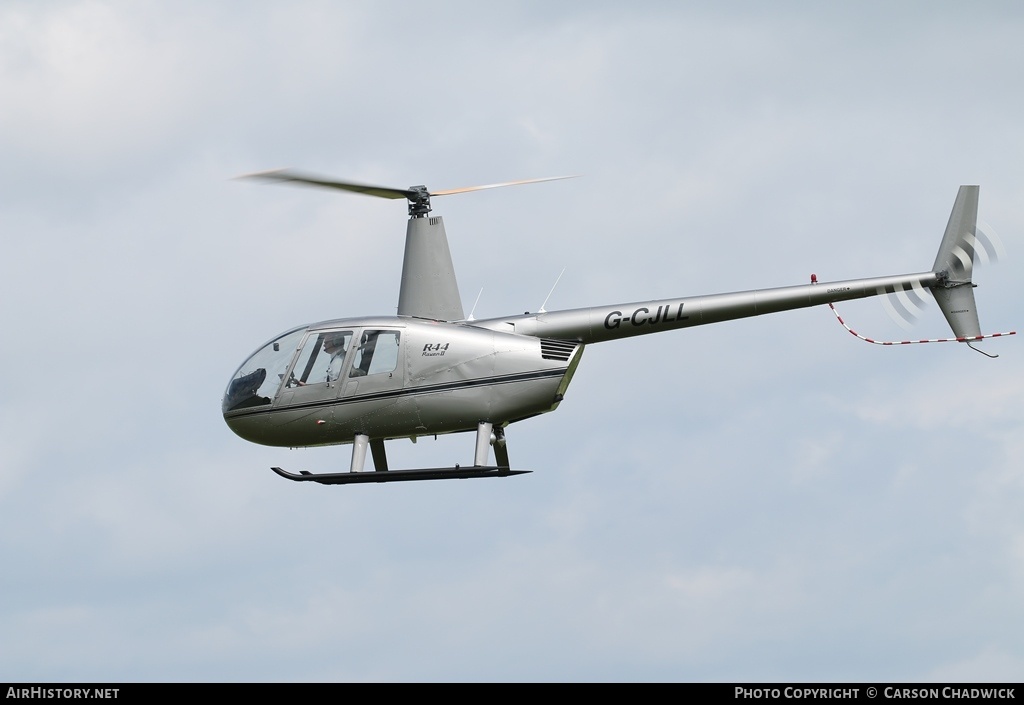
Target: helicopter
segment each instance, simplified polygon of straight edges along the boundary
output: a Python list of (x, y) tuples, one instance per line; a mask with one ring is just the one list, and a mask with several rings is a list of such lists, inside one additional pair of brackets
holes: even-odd
[[(811, 274), (811, 284), (550, 311), (477, 320), (464, 314), (443, 220), (431, 214), (431, 197), (568, 178), (552, 177), (437, 191), (419, 185), (403, 189), (347, 182), (284, 169), (246, 175), (242, 178), (333, 189), (408, 202), (408, 219), (397, 315), (335, 319), (291, 328), (258, 348), (235, 370), (222, 399), (222, 414), (229, 428), (242, 439), (267, 446), (306, 447), (352, 444), (348, 472), (314, 473), (271, 468), (284, 479), (328, 485), (515, 476), (532, 471), (511, 468), (505, 434), (509, 425), (559, 408), (587, 345), (602, 342), (855, 299), (929, 290), (956, 337), (922, 342), (972, 342), (1011, 333), (982, 334), (975, 305), (972, 277), (977, 242), (978, 185), (960, 186), (932, 269), (918, 273), (821, 283)], [(457, 433), (475, 433), (473, 464), (436, 468), (390, 469), (384, 442)], [(374, 471), (365, 471), (368, 449)]]

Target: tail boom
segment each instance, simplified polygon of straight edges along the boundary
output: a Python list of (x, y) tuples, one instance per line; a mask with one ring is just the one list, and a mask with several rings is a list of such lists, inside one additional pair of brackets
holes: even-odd
[[(812, 284), (713, 295), (637, 302), (552, 312), (546, 312), (479, 321), (474, 326), (538, 337), (571, 340), (586, 344), (724, 321), (849, 300), (926, 288), (931, 291), (954, 333), (955, 338), (900, 342), (970, 342), (1014, 333), (982, 334), (975, 304), (972, 279), (977, 240), (978, 185), (965, 185), (960, 187), (931, 272), (817, 284), (812, 274)], [(855, 333), (847, 327), (854, 335), (870, 342), (878, 342)]]
[(934, 272), (919, 273), (700, 296), (627, 303), (475, 321), (474, 326), (539, 337), (573, 340), (586, 344), (779, 312), (783, 311), (881, 295), (917, 286), (929, 288), (937, 284), (938, 278)]

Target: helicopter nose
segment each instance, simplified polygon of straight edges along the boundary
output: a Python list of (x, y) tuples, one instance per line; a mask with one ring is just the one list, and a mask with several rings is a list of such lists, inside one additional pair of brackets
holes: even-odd
[(224, 418), (225, 422), (228, 427), (234, 434), (247, 441), (263, 445), (267, 445), (266, 432), (266, 426), (265, 422), (260, 415), (254, 416), (234, 416), (229, 413), (225, 413)]

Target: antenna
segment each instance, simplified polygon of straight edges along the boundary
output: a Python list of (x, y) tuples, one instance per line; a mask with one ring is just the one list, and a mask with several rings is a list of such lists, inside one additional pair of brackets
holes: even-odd
[(475, 309), (477, 305), (482, 294), (483, 288), (481, 288), (480, 291), (468, 316), (465, 320), (468, 321), (475, 321), (474, 315)]
[(549, 293), (540, 307), (537, 312), (541, 314), (546, 313), (545, 306), (565, 271), (564, 266), (556, 280)]

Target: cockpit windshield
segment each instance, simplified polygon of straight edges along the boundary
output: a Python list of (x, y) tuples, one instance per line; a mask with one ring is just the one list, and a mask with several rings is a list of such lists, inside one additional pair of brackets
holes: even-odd
[(272, 341), (252, 355), (238, 370), (229, 384), (222, 405), (223, 412), (264, 405), (270, 405), (279, 388), (306, 329), (304, 327), (289, 332)]

